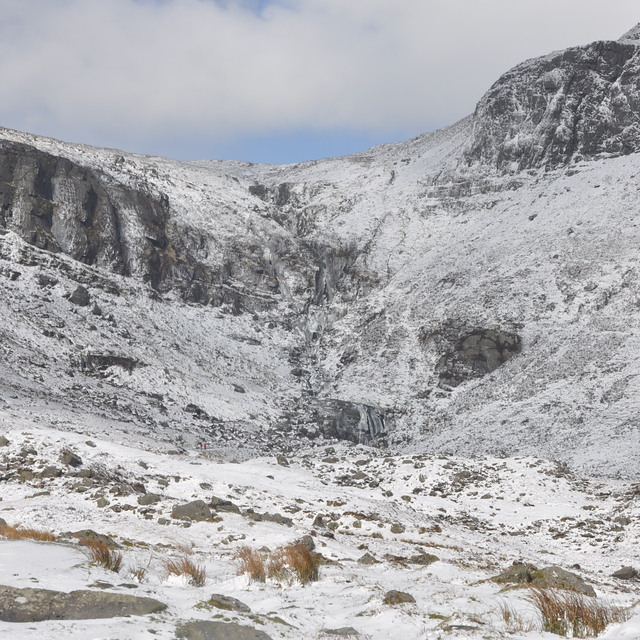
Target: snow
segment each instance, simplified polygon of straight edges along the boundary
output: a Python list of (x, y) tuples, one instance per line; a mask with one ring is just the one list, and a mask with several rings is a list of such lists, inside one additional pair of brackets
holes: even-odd
[[(93, 438), (90, 446), (85, 435), (19, 424), (3, 431), (10, 443), (0, 451), (6, 467), (0, 514), (10, 524), (50, 529), (57, 534), (88, 528), (112, 536), (121, 546), (126, 561), (120, 575), (91, 565), (82, 550), (70, 537), (54, 543), (0, 540), (0, 568), (3, 584), (69, 590), (87, 588), (101, 581), (114, 585), (111, 590), (153, 597), (169, 604), (168, 612), (149, 617), (96, 621), (44, 622), (26, 625), (0, 623), (0, 637), (19, 637), (29, 640), (42, 637), (103, 638), (141, 638), (151, 628), (159, 638), (171, 638), (179, 620), (210, 619), (215, 612), (195, 606), (215, 592), (235, 597), (250, 606), (255, 617), (225, 612), (225, 616), (265, 630), (274, 638), (314, 637), (321, 629), (351, 626), (373, 640), (397, 637), (439, 638), (445, 625), (477, 626), (477, 631), (452, 630), (447, 638), (502, 638), (506, 632), (498, 611), (503, 601), (534, 619), (524, 591), (503, 589), (487, 580), (519, 559), (540, 566), (580, 564), (579, 573), (595, 586), (601, 600), (628, 606), (638, 601), (638, 587), (606, 577), (635, 557), (638, 511), (632, 485), (614, 481), (591, 481), (571, 475), (553, 463), (533, 458), (462, 458), (438, 455), (374, 458), (365, 448), (343, 446), (330, 455), (338, 462), (323, 462), (324, 452), (292, 457), (287, 468), (269, 457), (235, 464), (216, 461), (213, 454), (200, 451), (169, 455)], [(315, 530), (317, 550), (336, 563), (322, 566), (320, 581), (307, 585), (250, 582), (238, 574), (235, 554), (240, 546), (277, 548)], [(286, 515), (294, 520), (292, 528), (272, 522), (255, 522), (235, 513), (218, 512), (215, 522), (193, 522), (188, 528), (170, 516), (172, 505), (214, 495), (232, 500), (239, 508)], [(67, 467), (63, 477), (22, 481), (8, 472), (17, 463), (36, 472), (51, 463), (60, 467), (59, 454), (71, 449), (83, 459), (82, 469), (97, 469), (109, 480), (85, 484)], [(207, 585), (198, 589), (162, 571), (162, 560), (186, 552), (196, 562), (207, 566)], [(118, 497), (109, 487), (136, 481), (164, 497), (155, 508), (137, 507), (136, 494)], [(398, 564), (384, 555), (410, 557), (422, 550), (441, 559), (429, 566)], [(392, 588), (413, 594), (416, 605), (384, 606), (382, 595)], [(313, 524), (318, 513), (335, 519), (334, 538), (323, 537), (327, 530)], [(129, 571), (144, 566), (149, 577), (132, 590), (117, 585), (135, 582)], [(633, 618), (616, 634), (603, 637), (633, 637)], [(366, 566), (356, 562), (367, 550), (380, 563)], [(615, 514), (625, 514), (633, 524), (616, 527)], [(539, 639), (550, 636), (534, 632), (509, 637)], [(97, 495), (108, 497), (109, 507), (98, 508)], [(112, 506), (128, 504), (134, 509), (113, 511)], [(356, 470), (365, 472), (366, 479), (352, 479)], [(32, 449), (30, 465), (20, 452)], [(393, 524), (403, 526), (403, 533), (391, 533)], [(292, 627), (273, 621), (276, 616)], [(164, 516), (170, 524), (157, 523)]]

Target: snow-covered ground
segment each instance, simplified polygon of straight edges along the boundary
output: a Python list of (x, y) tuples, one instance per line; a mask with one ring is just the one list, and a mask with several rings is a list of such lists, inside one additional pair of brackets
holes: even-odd
[[(238, 463), (222, 462), (214, 449), (175, 455), (29, 425), (7, 424), (5, 414), (1, 431), (10, 443), (0, 449), (2, 484), (0, 515), (9, 524), (50, 530), (60, 537), (59, 542), (0, 541), (0, 583), (16, 587), (35, 587), (68, 591), (99, 586), (109, 590), (153, 597), (170, 606), (164, 614), (107, 620), (0, 623), (0, 638), (136, 639), (145, 637), (172, 638), (179, 621), (226, 619), (264, 630), (273, 638), (324, 638), (320, 630), (351, 627), (370, 640), (401, 638), (545, 638), (524, 589), (507, 590), (488, 580), (519, 560), (540, 567), (555, 565), (576, 572), (595, 588), (599, 600), (626, 607), (638, 603), (639, 584), (609, 577), (622, 566), (637, 563), (637, 543), (640, 511), (635, 486), (616, 481), (589, 481), (573, 475), (561, 465), (533, 458), (465, 458), (443, 455), (373, 457), (370, 450), (355, 445), (303, 452), (280, 465), (275, 458), (260, 458)], [(300, 539), (309, 534), (325, 560), (318, 581), (307, 585), (251, 582), (238, 574), (237, 550), (243, 546), (273, 549)], [(125, 565), (118, 574), (90, 565), (84, 551), (68, 533), (86, 529), (109, 536), (121, 546)], [(200, 499), (208, 503), (215, 497), (232, 502), (241, 513), (215, 511), (212, 521), (190, 522), (171, 518), (172, 506)], [(185, 555), (207, 568), (206, 586), (196, 587), (163, 571), (163, 559)], [(198, 606), (214, 593), (235, 597), (251, 607), (251, 615)], [(535, 630), (513, 633), (499, 614), (504, 603), (519, 611)], [(609, 638), (638, 638), (639, 615), (607, 632)], [(393, 589), (412, 594), (416, 604), (383, 605), (384, 593)], [(255, 521), (247, 511), (290, 517), (290, 522)], [(83, 461), (79, 467), (65, 466), (59, 458), (70, 450)], [(142, 506), (137, 503), (144, 491), (162, 496), (157, 504)], [(421, 553), (435, 554), (438, 560), (426, 566), (411, 561)], [(40, 471), (52, 465), (64, 472), (60, 477), (40, 477)], [(358, 563), (365, 553), (372, 554), (375, 564)], [(145, 568), (147, 576), (140, 583), (133, 572)]]

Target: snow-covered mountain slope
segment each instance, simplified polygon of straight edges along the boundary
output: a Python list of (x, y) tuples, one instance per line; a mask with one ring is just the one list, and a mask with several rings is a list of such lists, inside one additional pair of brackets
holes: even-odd
[(564, 461), (583, 471), (634, 476), (639, 447), (638, 430), (640, 273), (637, 256), (640, 158), (640, 45), (633, 30), (618, 42), (599, 42), (525, 62), (503, 76), (481, 100), (474, 114), (451, 127), (399, 144), (382, 146), (354, 156), (295, 165), (262, 166), (230, 162), (182, 163), (69, 144), (7, 130), (0, 134), (0, 264), (3, 310), (0, 391), (6, 414), (82, 431), (87, 425), (105, 435), (167, 442), (171, 448), (203, 442), (240, 455), (340, 438), (416, 452), (445, 450), (461, 454), (535, 455)]

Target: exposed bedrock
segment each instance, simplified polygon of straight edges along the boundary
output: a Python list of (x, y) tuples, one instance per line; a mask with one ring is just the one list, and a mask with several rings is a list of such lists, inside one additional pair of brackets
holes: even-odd
[(359, 444), (384, 446), (388, 427), (385, 421), (385, 416), (381, 409), (369, 405), (341, 400), (329, 399), (324, 400), (316, 399), (310, 403), (311, 415), (315, 424), (324, 437), (350, 441)]
[(572, 48), (522, 63), (503, 75), (489, 90), (477, 105), (474, 115), (472, 140), (465, 153), (465, 163), (472, 164), (482, 163), (510, 172), (539, 167), (554, 167), (587, 157), (594, 157), (602, 154), (623, 155), (640, 150), (640, 125), (637, 120), (640, 109), (640, 88), (638, 81), (640, 70), (639, 44), (625, 40), (595, 42), (586, 46)]
[(518, 334), (499, 329), (476, 328), (471, 330), (461, 330), (453, 323), (434, 330), (423, 330), (420, 341), (424, 348), (434, 348), (440, 355), (436, 365), (436, 372), (443, 387), (455, 387), (469, 380), (481, 377), (495, 370), (521, 351), (523, 342)]

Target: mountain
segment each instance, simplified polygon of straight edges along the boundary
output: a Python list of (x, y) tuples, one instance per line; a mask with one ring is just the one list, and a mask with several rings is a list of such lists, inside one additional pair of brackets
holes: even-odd
[(640, 276), (637, 252), (640, 158), (640, 27), (616, 41), (595, 42), (524, 62), (502, 76), (479, 102), (473, 114), (450, 127), (403, 143), (380, 146), (352, 156), (284, 166), (208, 161), (186, 163), (61, 142), (5, 129), (0, 130), (0, 317), (0, 418), (5, 425), (23, 421), (134, 443), (184, 450), (205, 444), (223, 455), (242, 458), (274, 451), (301, 451), (342, 439), (395, 452), (450, 452), (462, 455), (534, 455), (561, 461), (584, 473), (633, 477), (640, 446), (638, 433)]

